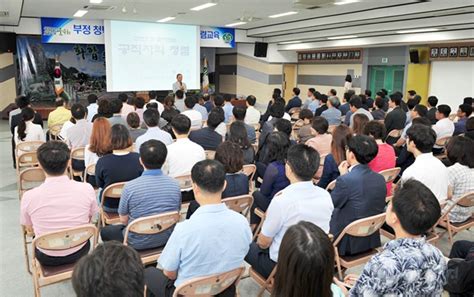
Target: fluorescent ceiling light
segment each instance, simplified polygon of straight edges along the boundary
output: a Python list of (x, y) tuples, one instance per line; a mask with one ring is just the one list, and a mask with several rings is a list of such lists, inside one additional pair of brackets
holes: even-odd
[(100, 4), (104, 1), (102, 0), (90, 0), (90, 3), (93, 4)]
[(359, 2), (359, 0), (339, 0), (339, 1), (334, 3), (334, 5), (343, 5), (353, 3)]
[(177, 17), (168, 17), (164, 18), (156, 21), (162, 23), (164, 22), (167, 22), (175, 19)]
[(82, 17), (89, 12), (86, 10), (78, 10), (74, 15), (74, 17)]
[(192, 8), (189, 10), (198, 11), (214, 6), (218, 4), (217, 3), (209, 2)]
[(278, 44), (293, 44), (300, 43), (303, 41), (298, 41), (300, 40), (296, 41), (291, 41), (281, 42)]
[(402, 34), (415, 33), (430, 32), (434, 32), (440, 30), (436, 28), (426, 28), (424, 29), (416, 29), (406, 30), (398, 31), (395, 33)]
[(225, 25), (225, 27), (233, 27), (246, 24), (248, 22), (241, 22), (243, 21), (239, 22), (232, 23)]
[(347, 39), (353, 38), (357, 38), (359, 36), (355, 35), (347, 35), (345, 36), (341, 36), (329, 37), (326, 39), (331, 40)]
[(294, 11), (290, 11), (288, 12), (282, 13), (269, 16), (269, 18), (276, 18), (286, 16), (297, 14), (299, 12)]

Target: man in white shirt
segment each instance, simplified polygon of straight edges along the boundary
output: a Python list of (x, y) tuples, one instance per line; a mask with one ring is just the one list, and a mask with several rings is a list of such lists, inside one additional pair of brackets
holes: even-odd
[(70, 148), (74, 149), (80, 147), (84, 147), (89, 144), (90, 138), (92, 131), (92, 124), (85, 119), (86, 115), (86, 109), (83, 105), (76, 103), (71, 108), (71, 113), (76, 122), (76, 124), (68, 129), (65, 133), (65, 141)]
[(419, 181), (429, 188), (440, 202), (447, 198), (448, 190), (448, 173), (447, 169), (439, 159), (433, 156), (432, 149), (436, 139), (436, 133), (429, 127), (419, 124), (415, 124), (407, 130), (407, 150), (415, 156), (415, 162), (404, 171), (401, 180), (402, 183), (412, 178)]
[[(451, 108), (447, 105), (439, 105), (435, 114), (438, 121), (432, 127), (436, 134), (436, 140), (445, 137), (453, 135), (455, 128), (454, 123), (448, 118), (451, 112)], [(433, 153), (438, 154), (442, 152), (442, 147), (434, 145)]]
[(175, 94), (175, 104), (174, 104), (176, 108), (177, 109), (181, 112), (185, 110), (184, 97), (184, 92), (180, 90), (177, 90)]
[(363, 114), (365, 115), (369, 118), (369, 122), (370, 121), (374, 119), (371, 113), (367, 110), (363, 108), (362, 107), (362, 101), (360, 97), (358, 96), (354, 96), (350, 99), (349, 103), (350, 107), (350, 111), (352, 112), (350, 119), (350, 126), (352, 129), (353, 125), (353, 119), (355, 114)]
[(173, 93), (175, 93), (179, 90), (183, 92), (185, 94), (187, 91), (187, 87), (185, 83), (183, 81), (183, 75), (179, 73), (178, 73), (176, 77), (177, 81), (175, 83), (174, 82), (172, 87), (173, 89)]
[(203, 122), (208, 120), (208, 112), (206, 108), (207, 107), (202, 106), (199, 102), (200, 101), (197, 96), (193, 96), (194, 102), (195, 100), (195, 106), (194, 104), (193, 110), (195, 110), (201, 113)]
[(158, 110), (160, 114), (161, 115), (164, 110), (164, 106), (162, 102), (158, 101), (157, 91), (149, 91), (149, 102), (147, 103), (156, 103), (158, 106)]
[(144, 112), (143, 117), (144, 117), (144, 121), (147, 127), (147, 131), (142, 135), (137, 138), (135, 144), (135, 152), (139, 152), (141, 145), (145, 142), (152, 139), (158, 140), (165, 144), (165, 145), (169, 145), (173, 143), (172, 137), (169, 133), (162, 130), (158, 127), (160, 116), (157, 110), (152, 108), (153, 109), (148, 109)]
[(257, 243), (251, 243), (250, 250), (245, 259), (259, 274), (266, 278), (268, 277), (278, 261), (278, 254), (281, 241), (287, 229), (291, 226), (301, 221), (306, 221), (314, 223), (326, 232), (329, 232), (329, 224), (334, 207), (330, 194), (325, 190), (316, 186), (312, 182), (312, 178), (317, 171), (319, 166), (320, 158), (317, 152), (313, 149), (303, 144), (298, 144), (291, 147), (288, 152), (285, 168), (285, 173), (291, 184), (283, 190), (276, 194), (272, 200), (266, 212), (266, 216)]
[(97, 95), (93, 94), (90, 94), (87, 98), (87, 100), (89, 104), (87, 107), (87, 120), (88, 122), (92, 122), (92, 118), (98, 113), (98, 106), (97, 102), (98, 98)]
[(245, 123), (252, 126), (257, 124), (260, 122), (261, 114), (258, 110), (254, 107), (256, 103), (256, 97), (252, 95), (249, 95), (246, 99), (247, 110), (246, 113), (245, 119)]
[(118, 97), (122, 102), (121, 116), (125, 121), (128, 115), (128, 114), (135, 111), (135, 107), (132, 102), (133, 102), (133, 98), (129, 98), (127, 94), (125, 93), (120, 93)]
[(230, 123), (231, 120), (233, 116), (232, 111), (234, 107), (231, 102), (232, 99), (230, 95), (224, 95), (225, 103), (223, 107), (223, 108), (225, 115), (225, 122), (226, 124)]
[(186, 109), (180, 113), (190, 118), (191, 124), (191, 130), (196, 130), (201, 128), (202, 126), (202, 116), (200, 112), (193, 109), (196, 103), (194, 97), (190, 96), (188, 96), (184, 101)]
[(179, 114), (172, 119), (171, 124), (173, 131), (176, 136), (176, 141), (168, 146), (168, 155), (165, 163), (164, 170), (169, 176), (174, 177), (191, 173), (192, 168), (196, 163), (205, 159), (205, 153), (203, 148), (199, 145), (189, 140), (188, 136), (191, 126), (191, 122), (189, 118), (183, 114)]
[(399, 147), (403, 146), (406, 142), (406, 138), (407, 138), (406, 134), (408, 130), (412, 125), (413, 119), (421, 117), (426, 117), (428, 112), (428, 110), (426, 106), (419, 104), (418, 104), (409, 111), (411, 120), (405, 127), (402, 132), (401, 136), (394, 145), (395, 147)]

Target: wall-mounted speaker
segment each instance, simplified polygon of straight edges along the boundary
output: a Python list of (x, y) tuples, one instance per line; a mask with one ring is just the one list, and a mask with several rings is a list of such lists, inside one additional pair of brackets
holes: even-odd
[(14, 33), (9, 33), (3, 32), (5, 33), (0, 33), (0, 53), (5, 53), (9, 52), (15, 54), (16, 52), (16, 34)]
[(410, 50), (409, 55), (410, 53), (410, 63), (418, 64), (419, 62), (419, 51), (417, 50)]
[(256, 57), (266, 57), (267, 55), (268, 43), (260, 42), (255, 42), (254, 55)]

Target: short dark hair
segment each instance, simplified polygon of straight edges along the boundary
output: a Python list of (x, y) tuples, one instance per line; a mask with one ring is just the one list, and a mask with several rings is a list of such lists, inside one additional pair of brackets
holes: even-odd
[(363, 131), (365, 135), (374, 137), (375, 140), (379, 139), (384, 140), (386, 136), (386, 129), (384, 124), (378, 121), (372, 121), (368, 122), (365, 126)]
[(251, 106), (254, 106), (256, 104), (256, 100), (257, 100), (255, 96), (251, 95), (249, 95), (249, 97), (248, 95), (246, 99), (247, 103)]
[(377, 97), (375, 100), (375, 106), (379, 109), (383, 109), (383, 108), (385, 104), (385, 102), (383, 98), (381, 97)]
[(472, 105), (473, 103), (473, 97), (465, 97), (463, 100), (463, 104), (467, 104)]
[(458, 108), (462, 111), (461, 112), (466, 114), (466, 117), (469, 117), (472, 113), (472, 105), (466, 104), (462, 104), (458, 106), (460, 107)]
[(50, 141), (43, 144), (38, 148), (37, 153), (37, 157), (40, 164), (43, 169), (48, 175), (55, 176), (63, 175), (68, 167), (68, 163), (70, 158), (70, 151), (68, 147), (64, 142), (58, 141)]
[(302, 109), (299, 114), (299, 119), (305, 120), (303, 119), (308, 119), (312, 121), (313, 117), (314, 117), (313, 113), (310, 109), (304, 108), (306, 109)]
[(185, 106), (189, 109), (193, 109), (195, 105), (197, 102), (196, 98), (193, 96), (187, 96), (184, 101)]
[(96, 249), (91, 253), (81, 258), (74, 268), (72, 279), (72, 284), (77, 297), (110, 296), (115, 296), (125, 293), (130, 297), (142, 297), (144, 294), (144, 288), (145, 284), (144, 277), (144, 268), (140, 256), (134, 249), (119, 242), (113, 241), (109, 241), (98, 245)]
[(345, 92), (343, 96), (347, 103), (348, 102), (352, 99), (350, 98), (355, 95), (355, 92), (353, 90), (349, 90)]
[(230, 102), (232, 100), (232, 96), (229, 94), (224, 94), (224, 99), (226, 102)]
[(451, 112), (451, 108), (447, 105), (443, 104), (437, 107), (438, 112), (444, 115), (445, 118), (448, 118)]
[(292, 125), (290, 121), (282, 118), (280, 118), (275, 122), (274, 129), (275, 127), (277, 131), (285, 133), (289, 137), (291, 136), (292, 130)]
[(178, 114), (172, 119), (171, 124), (172, 128), (178, 133), (176, 134), (187, 134), (189, 131), (191, 126), (191, 122), (189, 118), (186, 116), (182, 114)]
[(222, 107), (224, 104), (224, 98), (220, 95), (216, 95), (214, 99), (214, 103), (216, 107)]
[(153, 109), (148, 109), (144, 111), (143, 116), (144, 121), (147, 126), (150, 127), (154, 127), (158, 126), (160, 117), (159, 111), (156, 109), (151, 108)]
[(153, 109), (158, 110), (158, 104), (155, 102), (151, 102), (146, 105), (146, 109)]
[(391, 201), (393, 211), (397, 216), (403, 229), (410, 234), (415, 235), (420, 235), (426, 233), (437, 222), (441, 215), (441, 209), (440, 204), (430, 189), (422, 183), (414, 179), (410, 179), (400, 184), (402, 185), (395, 190), (394, 196)]
[(384, 93), (386, 97), (388, 95), (388, 91), (386, 89), (382, 88), (380, 91)]
[(128, 99), (128, 95), (125, 93), (121, 93), (118, 95), (118, 99), (122, 101), (123, 103), (127, 102)]
[(435, 96), (429, 96), (427, 100), (430, 106), (435, 107), (436, 107), (436, 106), (438, 103), (438, 98)]
[(65, 99), (61, 97), (57, 97), (55, 100), (55, 106), (58, 107), (62, 106), (66, 103)]
[(138, 109), (140, 109), (144, 108), (145, 104), (145, 99), (142, 97), (137, 97), (134, 102), (135, 106)]
[(430, 127), (420, 124), (413, 124), (407, 131), (407, 141), (413, 141), (416, 147), (419, 151), (423, 153), (427, 153), (431, 152), (434, 145), (436, 141), (436, 134), (434, 130)]
[(328, 92), (330, 92), (332, 96), (336, 96), (337, 95), (337, 91), (334, 89), (330, 89), (330, 91)]
[(311, 181), (314, 176), (319, 168), (320, 161), (320, 157), (318, 152), (312, 148), (303, 144), (297, 144), (290, 147), (287, 154), (287, 163), (290, 167), (293, 172), (298, 178), (303, 181)]
[(136, 129), (140, 127), (140, 119), (139, 115), (135, 112), (130, 112), (127, 116), (126, 121), (130, 128)]
[(226, 173), (223, 165), (219, 161), (213, 160), (204, 160), (199, 162), (194, 165), (191, 171), (191, 177), (193, 182), (201, 189), (207, 192), (212, 193), (218, 193), (224, 190), (225, 179)]
[(319, 100), (323, 103), (327, 103), (328, 99), (328, 96), (325, 94), (321, 94), (319, 99), (321, 99)]
[(378, 146), (373, 138), (365, 135), (355, 135), (349, 139), (348, 144), (348, 150), (354, 154), (357, 161), (361, 164), (367, 164), (373, 160), (376, 156), (378, 152)]
[(166, 159), (167, 155), (167, 146), (160, 141), (155, 139), (152, 139), (145, 142), (141, 145), (139, 149), (140, 157), (144, 165), (148, 169), (161, 169)]
[(88, 103), (91, 104), (96, 103), (98, 99), (97, 95), (95, 94), (89, 94), (87, 98)]
[(209, 128), (215, 129), (220, 123), (224, 122), (225, 118), (225, 115), (222, 109), (223, 108), (213, 108), (209, 114), (208, 117), (207, 124)]
[(148, 93), (150, 100), (158, 98), (157, 97), (157, 92), (152, 90), (153, 91), (149, 91)]
[(294, 88), (292, 89), (294, 90), (292, 90), (294, 94), (298, 96), (300, 93), (300, 89), (296, 87)]
[(179, 99), (183, 99), (184, 95), (184, 92), (181, 90), (177, 90), (175, 94), (175, 96)]
[(423, 125), (429, 127), (431, 127), (431, 122), (428, 118), (424, 117), (417, 117), (412, 120), (412, 125), (414, 124), (418, 124)]
[(358, 96), (354, 95), (354, 97), (353, 95), (349, 102), (350, 105), (356, 107), (354, 108), (360, 109), (362, 106), (362, 99)]
[(406, 104), (409, 110), (411, 110), (418, 104), (417, 100), (413, 99), (409, 99)]
[(327, 119), (321, 116), (315, 116), (313, 119), (312, 124), (312, 128), (319, 134), (323, 134), (327, 133), (329, 126)]
[(235, 106), (232, 111), (232, 112), (234, 116), (235, 120), (239, 120), (241, 121), (245, 119), (246, 113), (246, 109), (242, 107), (238, 106)]
[(371, 90), (367, 89), (366, 89), (364, 93), (367, 97), (371, 97), (372, 95), (372, 94)]
[(21, 95), (15, 99), (15, 102), (18, 108), (22, 109), (29, 106), (31, 103), (30, 98), (29, 96)]
[(285, 108), (284, 103), (283, 103), (279, 101), (275, 101), (270, 107), (269, 111), (270, 115), (274, 118), (281, 118), (283, 117), (285, 112)]
[(395, 93), (390, 95), (390, 101), (392, 101), (396, 106), (400, 106), (402, 99), (400, 95)]
[(428, 110), (426, 106), (419, 104), (418, 104), (412, 109), (421, 117), (426, 117), (428, 112)]
[(114, 124), (111, 129), (111, 149), (114, 150), (120, 150), (128, 148), (132, 146), (133, 144), (129, 131), (124, 125), (120, 124)]
[(72, 105), (71, 110), (71, 114), (74, 119), (79, 120), (84, 119), (86, 115), (86, 109), (82, 104), (76, 103)]
[(117, 99), (112, 99), (110, 102), (110, 111), (114, 114), (120, 113), (123, 106), (123, 102), (121, 100)]
[(415, 90), (409, 90), (408, 93), (410, 96), (413, 96), (417, 94)]
[(309, 91), (314, 94), (316, 92), (315, 88), (308, 88), (308, 92)]
[(108, 100), (104, 99), (100, 99), (98, 102), (98, 114), (101, 116), (107, 117), (111, 117), (112, 115), (110, 104), (110, 103)]
[(472, 139), (462, 136), (454, 136), (449, 142), (446, 147), (447, 155), (448, 159), (452, 164), (459, 163), (470, 168), (474, 168), (474, 142)]
[(235, 173), (241, 171), (243, 167), (244, 163), (244, 159), (243, 152), (239, 145), (233, 142), (225, 141), (218, 146), (215, 155), (215, 159), (223, 164), (226, 173)]
[(277, 88), (275, 88), (274, 87), (273, 94), (277, 94), (277, 95), (281, 96), (282, 92), (281, 89)]

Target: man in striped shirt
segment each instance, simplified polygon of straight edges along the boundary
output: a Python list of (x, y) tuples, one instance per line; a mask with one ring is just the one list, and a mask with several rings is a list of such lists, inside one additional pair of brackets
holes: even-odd
[[(148, 140), (140, 146), (140, 161), (145, 170), (141, 176), (128, 182), (124, 187), (122, 192), (118, 210), (122, 225), (110, 225), (103, 228), (101, 232), (102, 241), (116, 240), (122, 242), (124, 239), (124, 230), (127, 225), (138, 218), (179, 210), (181, 203), (181, 194), (179, 184), (172, 178), (163, 174), (161, 168), (166, 159), (167, 153), (167, 148), (161, 141), (155, 140)], [(165, 245), (173, 229), (170, 229), (162, 233), (154, 235), (141, 235), (130, 233), (128, 237), (128, 241), (131, 246), (138, 250), (150, 249)]]

